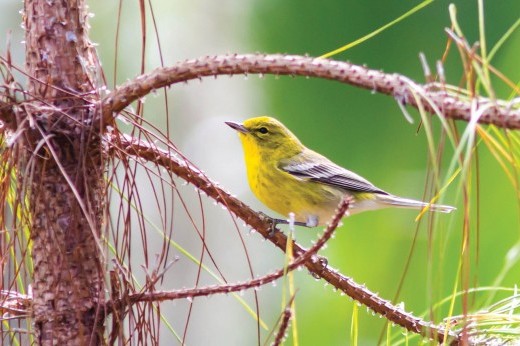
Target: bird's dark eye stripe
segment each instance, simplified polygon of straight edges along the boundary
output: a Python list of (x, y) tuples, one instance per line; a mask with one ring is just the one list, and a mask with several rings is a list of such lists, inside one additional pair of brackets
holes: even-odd
[(262, 127), (258, 129), (259, 132), (263, 134), (264, 134), (268, 133), (268, 129), (266, 127)]

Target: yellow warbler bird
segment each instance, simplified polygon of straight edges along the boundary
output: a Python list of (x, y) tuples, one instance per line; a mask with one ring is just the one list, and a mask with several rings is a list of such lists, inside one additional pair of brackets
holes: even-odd
[(448, 213), (456, 208), (450, 206), (431, 204), (392, 195), (377, 187), (362, 177), (334, 163), (325, 157), (304, 146), (293, 133), (277, 120), (270, 117), (263, 116), (246, 120), (243, 124), (232, 122), (225, 123), (238, 132), (243, 146), (249, 185), (258, 199), (271, 209), (287, 217), (292, 211), (297, 222), (312, 227), (325, 224), (334, 214), (339, 203), (346, 194), (354, 199), (350, 209), (350, 213), (389, 207), (421, 209), (427, 207), (431, 210)]

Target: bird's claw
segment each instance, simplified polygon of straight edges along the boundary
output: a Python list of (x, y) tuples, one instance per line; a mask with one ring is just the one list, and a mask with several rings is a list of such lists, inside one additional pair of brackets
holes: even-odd
[[(259, 211), (258, 214), (262, 219), (270, 223), (270, 229), (269, 236), (271, 237), (278, 231), (279, 231), (276, 227), (277, 225), (284, 224), (291, 224), (291, 222), (287, 220), (283, 219), (274, 218), (269, 216), (263, 212)], [(312, 217), (305, 222), (296, 221), (292, 222), (293, 225), (307, 227), (316, 227), (318, 223), (318, 221), (317, 217), (314, 218)]]
[(273, 218), (264, 213), (260, 211), (258, 214), (260, 217), (261, 218), (266, 221), (270, 224), (269, 231), (269, 236), (270, 238), (274, 236), (274, 234), (279, 230), (275, 227), (279, 224), (283, 223), (284, 220)]

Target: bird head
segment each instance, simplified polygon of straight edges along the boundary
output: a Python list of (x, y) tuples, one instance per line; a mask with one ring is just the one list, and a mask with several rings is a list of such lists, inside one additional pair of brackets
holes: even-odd
[(226, 122), (226, 124), (238, 132), (246, 154), (256, 152), (262, 155), (266, 155), (275, 156), (279, 158), (289, 157), (298, 154), (303, 148), (303, 146), (296, 136), (279, 121), (271, 117), (262, 116), (260, 117), (250, 118), (242, 123)]

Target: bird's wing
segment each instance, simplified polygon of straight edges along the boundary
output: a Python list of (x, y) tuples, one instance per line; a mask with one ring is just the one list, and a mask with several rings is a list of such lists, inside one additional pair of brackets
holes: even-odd
[(357, 192), (364, 192), (384, 194), (389, 194), (378, 188), (368, 181), (360, 176), (335, 164), (331, 161), (319, 154), (309, 150), (294, 157), (288, 160), (282, 161), (279, 167), (282, 170), (300, 179), (306, 179), (350, 191)]

